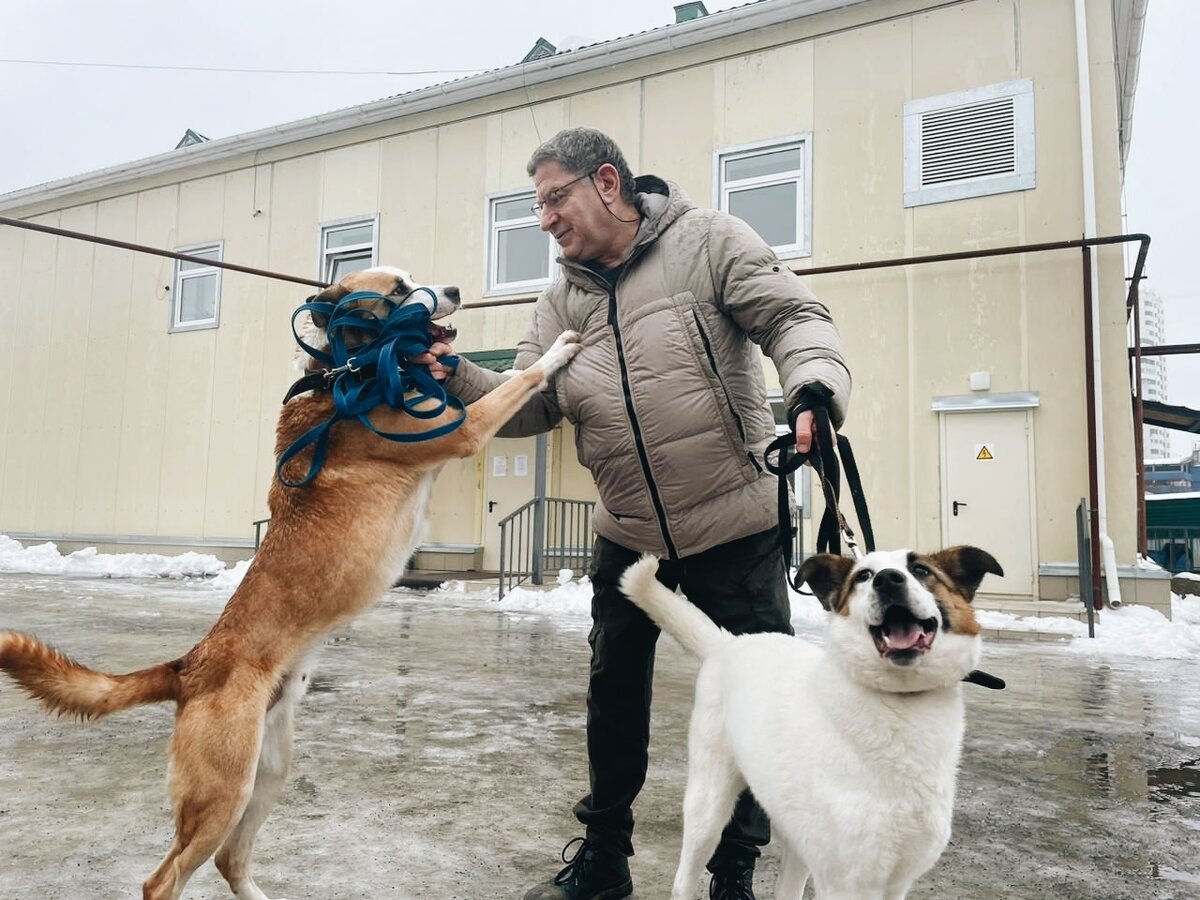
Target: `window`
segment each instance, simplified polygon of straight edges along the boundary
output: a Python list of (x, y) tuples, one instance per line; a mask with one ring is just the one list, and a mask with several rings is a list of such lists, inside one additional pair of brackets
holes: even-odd
[(321, 226), (321, 279), (331, 283), (336, 282), (349, 273), (372, 267), (376, 259), (377, 216), (363, 219), (346, 220)]
[(488, 222), (486, 292), (491, 293), (512, 293), (544, 287), (549, 281), (556, 254), (556, 245), (549, 234), (541, 230), (539, 217), (532, 212), (531, 207), (537, 197), (532, 189), (490, 196), (488, 200)]
[(808, 186), (811, 180), (810, 140), (807, 135), (779, 141), (738, 147), (718, 152), (715, 161), (715, 191), (718, 208), (746, 221), (780, 257), (798, 257), (811, 255), (811, 198)]
[(1026, 79), (909, 102), (904, 105), (904, 206), (908, 207), (1035, 188), (1036, 184), (1035, 161), (1033, 80)]
[[(176, 260), (172, 291), (172, 310), (171, 331), (191, 330), (217, 327), (218, 321), (221, 278), (221, 268), (198, 262)], [(208, 260), (221, 261), (222, 245), (218, 243), (179, 248), (178, 252)]]

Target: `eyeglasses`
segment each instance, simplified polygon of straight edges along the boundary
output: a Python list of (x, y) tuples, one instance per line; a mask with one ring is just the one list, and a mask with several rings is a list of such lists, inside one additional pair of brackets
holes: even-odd
[(540, 218), (546, 210), (554, 210), (564, 201), (570, 188), (583, 179), (590, 178), (594, 175), (595, 171), (584, 174), (550, 191), (542, 201), (533, 203), (530, 208), (534, 215)]

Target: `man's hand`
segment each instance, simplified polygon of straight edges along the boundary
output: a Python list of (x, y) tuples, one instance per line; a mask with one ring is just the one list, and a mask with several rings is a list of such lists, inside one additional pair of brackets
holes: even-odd
[[(817, 427), (812, 410), (806, 410), (796, 415), (795, 426), (795, 445), (798, 453), (805, 454), (812, 449)], [(831, 438), (836, 443), (836, 432), (831, 426)]]
[(436, 341), (430, 347), (428, 352), (408, 359), (411, 363), (428, 365), (430, 373), (437, 381), (445, 380), (455, 370), (440, 363), (440, 357), (452, 354), (452, 347), (448, 342)]

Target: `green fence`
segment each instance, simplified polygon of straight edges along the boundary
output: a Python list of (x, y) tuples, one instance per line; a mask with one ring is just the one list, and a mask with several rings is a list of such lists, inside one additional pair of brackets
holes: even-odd
[(1149, 555), (1158, 564), (1173, 572), (1200, 571), (1200, 496), (1189, 493), (1176, 496), (1160, 495), (1146, 501), (1147, 519), (1147, 535)]

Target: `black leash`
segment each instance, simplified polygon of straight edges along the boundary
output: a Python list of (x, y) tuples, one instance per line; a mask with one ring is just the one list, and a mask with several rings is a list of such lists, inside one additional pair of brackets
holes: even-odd
[[(856, 537), (839, 508), (841, 469), (843, 465), (867, 554), (875, 549), (875, 541), (860, 475), (849, 440), (843, 435), (837, 435), (835, 444), (831, 438), (833, 431), (827, 407), (815, 405), (812, 409), (817, 426), (810, 452), (792, 454), (795, 442), (792, 434), (779, 435), (764, 451), (765, 468), (779, 479), (778, 501), (781, 545), (787, 571), (792, 571), (792, 545), (795, 532), (791, 523), (786, 476), (809, 462), (818, 476), (825, 500), (825, 508), (817, 534), (817, 552), (840, 554), (843, 538), (852, 556), (857, 559), (864, 555), (859, 549)], [(771, 453), (778, 453), (778, 463), (771, 463)]]
[[(816, 550), (841, 555), (841, 542), (843, 538), (852, 557), (859, 560), (864, 554), (859, 548), (855, 535), (839, 508), (840, 486), (839, 454), (862, 533), (862, 540), (867, 554), (875, 550), (875, 541), (860, 475), (849, 440), (843, 435), (836, 435), (836, 452), (828, 409), (822, 405), (812, 406), (816, 427), (810, 452), (791, 455), (796, 440), (791, 433), (780, 435), (765, 449), (763, 457), (766, 470), (778, 476), (779, 533), (787, 578), (792, 579), (792, 546), (795, 533), (790, 516), (787, 475), (809, 462), (820, 479), (826, 507), (817, 533)], [(973, 670), (962, 680), (993, 690), (1002, 690), (1007, 686), (1003, 679), (980, 670)], [(791, 579), (792, 587), (799, 593), (801, 586)], [(778, 463), (772, 463), (769, 456), (778, 453)]]

